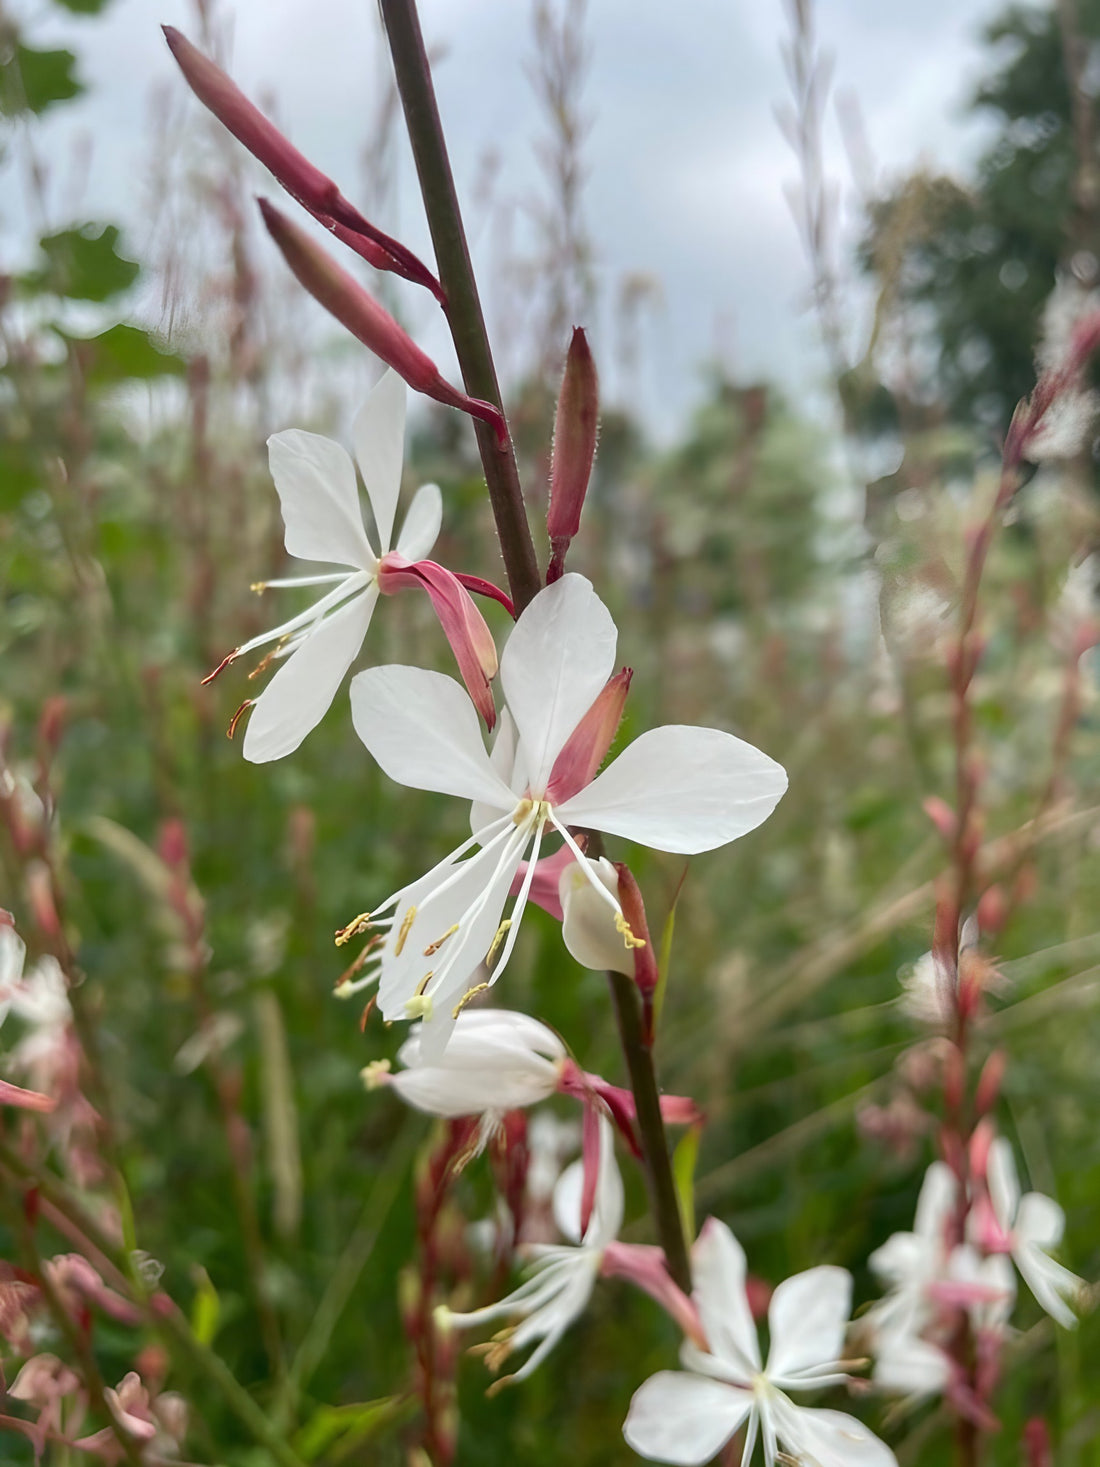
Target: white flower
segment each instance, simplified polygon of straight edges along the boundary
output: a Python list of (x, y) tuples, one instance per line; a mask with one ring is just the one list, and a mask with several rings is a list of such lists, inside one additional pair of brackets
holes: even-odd
[[(562, 936), (566, 948), (579, 964), (594, 971), (614, 970), (633, 977), (634, 963), (632, 950), (624, 945), (623, 937), (616, 927), (614, 910), (597, 893), (589, 877), (574, 860), (562, 869), (559, 881), (559, 899), (562, 910)], [(611, 862), (603, 857), (588, 864), (609, 894), (618, 897), (618, 874)]]
[(492, 722), (488, 680), (497, 669), (489, 631), (456, 577), (425, 559), (439, 534), (443, 509), (438, 486), (425, 484), (415, 495), (394, 550), (391, 543), (402, 470), (406, 389), (397, 373), (386, 371), (352, 424), (355, 452), (373, 513), (379, 546), (376, 552), (364, 529), (354, 463), (341, 445), (314, 433), (293, 429), (275, 434), (268, 441), (270, 470), (280, 499), (288, 554), (303, 561), (335, 563), (348, 569), (259, 583), (254, 589), (331, 586), (313, 606), (235, 649), (221, 666), (272, 642), (277, 645), (260, 667), (276, 659), (287, 659), (253, 705), (244, 741), (243, 755), (252, 762), (268, 762), (292, 752), (323, 717), (365, 637), (379, 593), (416, 583), (428, 591), (480, 710)]
[(486, 1009), (461, 1012), (445, 1052), (434, 1064), (423, 1059), (419, 1024), (399, 1051), (398, 1058), (407, 1068), (385, 1078), (407, 1103), (420, 1110), (443, 1117), (482, 1115), (476, 1151), (481, 1152), (507, 1111), (527, 1107), (547, 1098), (557, 1090), (567, 1052), (557, 1034), (525, 1013)]
[(1065, 1225), (1065, 1213), (1055, 1201), (1037, 1192), (1021, 1193), (1011, 1146), (1002, 1136), (991, 1142), (987, 1171), (988, 1192), (993, 1218), (978, 1218), (972, 1229), (980, 1245), (988, 1250), (1010, 1253), (1021, 1275), (1042, 1308), (1064, 1327), (1071, 1327), (1077, 1322), (1066, 1300), (1075, 1297), (1084, 1286), (1083, 1281), (1048, 1255), (1061, 1242)]
[(527, 1251), (536, 1259), (527, 1280), (500, 1302), (465, 1314), (444, 1313), (451, 1324), (465, 1328), (501, 1318), (519, 1317), (519, 1324), (501, 1334), (486, 1359), (494, 1370), (508, 1355), (534, 1344), (535, 1348), (520, 1369), (504, 1380), (519, 1381), (533, 1372), (587, 1305), (607, 1247), (616, 1240), (623, 1218), (624, 1200), (623, 1185), (616, 1161), (610, 1123), (600, 1118), (598, 1171), (594, 1204), (587, 1229), (581, 1237), (584, 1162), (576, 1161), (561, 1174), (554, 1191), (554, 1215), (560, 1232), (573, 1241), (568, 1245), (530, 1245)]
[(870, 1268), (890, 1287), (888, 1293), (869, 1310), (865, 1318), (878, 1335), (896, 1333), (919, 1334), (929, 1314), (929, 1288), (945, 1276), (948, 1261), (947, 1228), (958, 1199), (958, 1184), (949, 1167), (938, 1160), (927, 1169), (918, 1199), (913, 1231), (894, 1234), (869, 1257)]
[(780, 1448), (789, 1459), (819, 1467), (886, 1467), (897, 1462), (892, 1451), (857, 1420), (842, 1412), (795, 1406), (785, 1391), (814, 1389), (846, 1380), (846, 1365), (841, 1356), (850, 1307), (851, 1279), (845, 1270), (824, 1265), (789, 1278), (775, 1290), (769, 1308), (770, 1351), (764, 1367), (745, 1287), (746, 1264), (743, 1250), (726, 1225), (710, 1217), (692, 1250), (693, 1296), (710, 1349), (706, 1352), (686, 1340), (680, 1357), (691, 1373), (663, 1371), (647, 1380), (634, 1395), (623, 1433), (629, 1445), (646, 1458), (691, 1467), (711, 1460), (742, 1425), (747, 1427), (742, 1467), (750, 1462), (758, 1435), (762, 1435), (767, 1467), (775, 1467)]
[[(570, 573), (537, 595), (519, 618), (501, 658), (501, 681), (508, 703), (491, 756), (486, 753), (474, 708), (457, 682), (435, 672), (404, 666), (374, 667), (354, 678), (351, 691), (354, 727), (379, 764), (397, 783), (471, 800), (472, 837), (425, 875), (388, 899), (375, 912), (393, 914), (384, 923), (355, 923), (349, 931), (389, 926), (380, 954), (379, 1006), (385, 1019), (424, 1017), (423, 1054), (437, 1058), (480, 963), (491, 971), (476, 991), (499, 978), (512, 952), (545, 835), (552, 830), (561, 835), (629, 935), (616, 897), (600, 884), (567, 827), (589, 827), (663, 850), (687, 854), (711, 849), (751, 831), (769, 815), (787, 785), (782, 767), (747, 743), (716, 729), (668, 726), (644, 733), (597, 776), (614, 731), (607, 708), (621, 705), (622, 679), (611, 679), (617, 640), (613, 621), (587, 579)], [(500, 921), (510, 887), (530, 846), (528, 865), (509, 921)]]

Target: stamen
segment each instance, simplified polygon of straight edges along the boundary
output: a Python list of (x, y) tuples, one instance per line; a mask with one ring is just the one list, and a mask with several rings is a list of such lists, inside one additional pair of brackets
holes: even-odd
[(264, 656), (254, 669), (248, 673), (248, 680), (253, 680), (264, 672), (274, 660), (279, 658), (290, 639), (289, 636), (284, 636), (271, 651)]
[(492, 985), (488, 982), (482, 982), (469, 989), (452, 1011), (452, 1016), (456, 1021), (464, 1008), (478, 995), (488, 990)]
[(394, 957), (400, 956), (416, 917), (417, 909), (416, 905), (411, 905), (404, 915), (394, 947)]
[(623, 936), (625, 948), (630, 949), (643, 948), (647, 945), (645, 939), (638, 938), (633, 932), (625, 917), (620, 912), (614, 918), (616, 930)]
[(254, 706), (255, 700), (249, 699), (245, 699), (240, 705), (234, 714), (227, 729), (227, 739), (232, 740), (235, 734), (238, 723), (247, 710)]
[(359, 1026), (360, 1033), (365, 1033), (366, 1026), (373, 1011), (377, 1003), (377, 993), (371, 995), (371, 997), (366, 1004), (360, 1017)]
[(595, 891), (612, 909), (618, 916), (622, 916), (621, 906), (618, 900), (604, 885), (594, 871), (590, 862), (564, 825), (559, 822), (551, 813), (549, 817), (551, 823), (562, 837), (572, 852), (580, 868), (589, 881)]
[(429, 970), (421, 979), (414, 991), (414, 997), (420, 997), (424, 995), (428, 984), (434, 975), (434, 970)]
[(496, 954), (507, 933), (512, 925), (512, 918), (507, 918), (502, 921), (497, 930), (484, 960), (487, 968), (492, 969)]
[[(460, 923), (455, 923), (435, 941), (427, 946), (423, 951), (423, 956), (427, 957), (432, 956), (438, 951), (449, 938), (459, 931), (460, 927)], [(399, 949), (394, 950), (399, 952)]]
[(232, 662), (236, 659), (240, 652), (240, 648), (236, 648), (225, 656), (215, 669), (206, 676), (201, 679), (200, 686), (205, 686), (209, 684)]
[(264, 581), (258, 581), (250, 584), (250, 592), (257, 594), (261, 594), (267, 589), (268, 583)]
[(372, 925), (371, 912), (362, 912), (346, 926), (336, 931), (334, 940), (336, 946), (343, 946), (354, 937), (368, 931)]
[(392, 1067), (389, 1059), (379, 1059), (368, 1063), (360, 1072), (360, 1077), (366, 1089), (372, 1091), (382, 1087), (387, 1083), (387, 1079)]

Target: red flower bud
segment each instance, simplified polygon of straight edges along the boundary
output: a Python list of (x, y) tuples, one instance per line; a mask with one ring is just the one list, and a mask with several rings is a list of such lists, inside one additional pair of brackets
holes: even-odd
[(594, 361), (583, 329), (575, 328), (569, 348), (555, 422), (551, 469), (551, 480), (547, 524), (552, 553), (547, 575), (548, 585), (563, 574), (565, 556), (572, 538), (577, 534), (595, 454), (598, 432), (598, 380)]
[(266, 228), (299, 281), (329, 313), (396, 372), (415, 390), (485, 421), (493, 428), (499, 444), (507, 444), (507, 432), (502, 413), (493, 405), (464, 395), (444, 380), (435, 365), (385, 309), (348, 273), (335, 263), (312, 238), (263, 198), (258, 200)]

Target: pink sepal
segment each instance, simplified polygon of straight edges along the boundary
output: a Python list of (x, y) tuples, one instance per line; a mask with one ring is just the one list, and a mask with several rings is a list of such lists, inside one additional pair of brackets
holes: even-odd
[(377, 581), (380, 593), (389, 595), (402, 588), (419, 588), (426, 591), (454, 654), (462, 677), (472, 700), (489, 728), (495, 725), (496, 711), (490, 684), (497, 671), (498, 662), (495, 644), (489, 629), (468, 592), (454, 574), (429, 559), (411, 563), (394, 551), (383, 556), (378, 569)]
[(0, 1104), (40, 1112), (50, 1112), (56, 1108), (56, 1100), (37, 1091), (25, 1089), (6, 1081), (0, 1080)]
[(583, 1181), (580, 1215), (580, 1232), (582, 1239), (587, 1233), (595, 1202), (600, 1169), (600, 1113), (595, 1105), (589, 1104), (584, 1107), (582, 1135)]
[(602, 1276), (625, 1278), (640, 1288), (662, 1306), (686, 1336), (701, 1349), (709, 1349), (696, 1306), (692, 1300), (680, 1290), (668, 1273), (663, 1250), (657, 1246), (629, 1244), (613, 1240), (604, 1250), (600, 1270)]
[(632, 669), (624, 668), (609, 679), (564, 745), (554, 764), (547, 787), (547, 798), (554, 803), (563, 803), (592, 782), (608, 752), (619, 726), (632, 677)]
[[(594, 1073), (582, 1071), (572, 1059), (566, 1059), (561, 1067), (557, 1091), (580, 1100), (589, 1108), (598, 1102), (603, 1105), (635, 1156), (641, 1156), (641, 1150), (634, 1128), (636, 1113), (634, 1098), (629, 1090), (613, 1085)], [(660, 1101), (662, 1118), (667, 1124), (682, 1125), (697, 1124), (703, 1120), (703, 1114), (690, 1097), (662, 1095)]]
[(515, 619), (515, 608), (511, 597), (502, 589), (486, 579), (473, 575), (462, 573), (453, 573), (458, 581), (468, 590), (487, 597), (496, 601)]
[(189, 86), (205, 107), (269, 170), (289, 194), (344, 243), (378, 269), (394, 272), (429, 289), (442, 303), (445, 299), (441, 286), (424, 264), (406, 247), (371, 224), (342, 195), (334, 182), (314, 166), (237, 87), (231, 78), (173, 27), (163, 26), (165, 38)]

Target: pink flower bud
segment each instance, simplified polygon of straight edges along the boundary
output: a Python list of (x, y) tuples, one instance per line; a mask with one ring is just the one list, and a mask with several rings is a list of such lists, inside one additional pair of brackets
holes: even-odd
[(942, 799), (936, 796), (929, 796), (923, 803), (923, 809), (943, 839), (948, 842), (954, 841), (957, 829), (957, 818), (953, 809)]
[(988, 1058), (980, 1074), (975, 1096), (975, 1109), (979, 1115), (985, 1116), (992, 1110), (998, 1099), (1007, 1063), (1007, 1058), (1004, 1050), (996, 1050)]
[(507, 445), (508, 437), (502, 413), (491, 404), (470, 398), (447, 383), (429, 357), (412, 340), (401, 326), (356, 280), (333, 261), (310, 236), (263, 198), (257, 200), (267, 229), (297, 279), (331, 315), (417, 391), (484, 421), (492, 427), (500, 445)]
[(551, 542), (551, 558), (547, 573), (547, 584), (561, 577), (569, 544), (579, 529), (581, 514), (590, 479), (598, 435), (598, 380), (594, 361), (583, 329), (575, 328), (568, 353), (555, 421), (547, 527)]
[(999, 884), (993, 884), (983, 893), (978, 902), (976, 913), (979, 927), (984, 936), (995, 937), (1004, 926), (1009, 914), (1008, 902), (1003, 889)]
[(175, 27), (163, 26), (166, 40), (189, 86), (201, 102), (275, 177), (289, 193), (342, 241), (378, 269), (391, 271), (428, 288), (441, 302), (445, 298), (437, 279), (410, 250), (372, 225), (341, 194), (335, 183), (308, 161), (215, 63), (201, 53)]
[(623, 915), (630, 932), (638, 945), (633, 946), (635, 982), (642, 996), (646, 1009), (647, 1029), (652, 1018), (650, 1006), (659, 981), (658, 965), (648, 927), (642, 895), (635, 879), (625, 863), (615, 863), (619, 878), (619, 897)]

